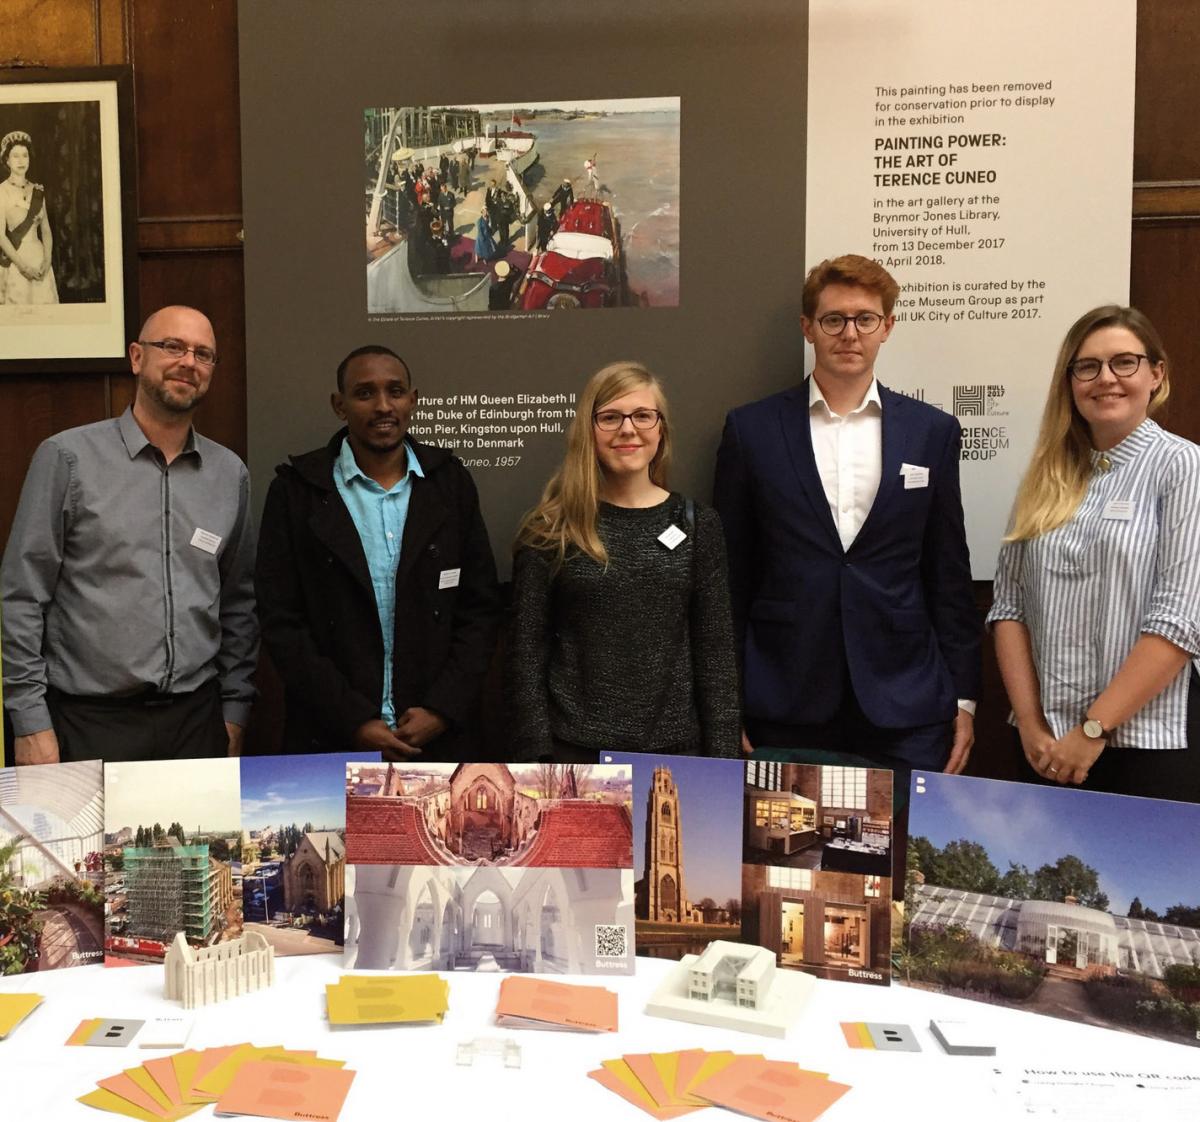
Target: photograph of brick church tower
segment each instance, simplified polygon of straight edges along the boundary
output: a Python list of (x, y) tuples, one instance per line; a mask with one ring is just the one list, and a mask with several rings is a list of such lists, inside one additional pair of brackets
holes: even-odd
[(741, 939), (740, 860), (742, 766), (740, 761), (657, 755), (604, 753), (604, 763), (633, 766), (635, 808), (634, 865), (641, 873), (635, 885), (635, 924), (638, 955), (674, 959), (701, 952), (712, 939)]
[(632, 786), (629, 767), (586, 765), (469, 763), (457, 764), (351, 764), (346, 771), (346, 859), (351, 865), (500, 866), (631, 868), (633, 859)]

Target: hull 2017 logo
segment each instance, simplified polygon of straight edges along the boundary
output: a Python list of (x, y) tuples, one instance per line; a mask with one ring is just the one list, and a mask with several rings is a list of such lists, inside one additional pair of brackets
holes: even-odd
[(1004, 385), (957, 385), (952, 388), (953, 412), (956, 416), (1008, 416), (1008, 411), (999, 407), (1006, 391)]

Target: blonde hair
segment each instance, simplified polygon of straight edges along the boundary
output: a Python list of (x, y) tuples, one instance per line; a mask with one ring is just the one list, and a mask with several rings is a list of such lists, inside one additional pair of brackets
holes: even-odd
[(540, 502), (523, 518), (517, 533), (515, 547), (527, 546), (553, 553), (556, 570), (572, 549), (585, 554), (605, 566), (609, 559), (596, 527), (601, 483), (593, 416), (597, 410), (635, 390), (649, 388), (653, 393), (661, 415), (659, 447), (649, 465), (650, 481), (665, 489), (671, 449), (667, 404), (660, 381), (643, 365), (630, 361), (621, 361), (606, 366), (591, 376), (580, 397), (567, 436), (567, 449), (564, 459), (544, 489)]
[(1115, 327), (1127, 328), (1140, 339), (1151, 366), (1163, 363), (1163, 379), (1149, 397), (1147, 416), (1157, 411), (1169, 397), (1167, 358), (1160, 337), (1148, 318), (1136, 308), (1107, 305), (1091, 310), (1077, 320), (1069, 330), (1059, 350), (1035, 448), (1029, 466), (1017, 492), (1007, 541), (1021, 541), (1035, 538), (1064, 524), (1073, 516), (1083, 498), (1092, 469), (1091, 458), (1092, 446), (1089, 427), (1074, 404), (1069, 366), (1088, 336), (1100, 328)]

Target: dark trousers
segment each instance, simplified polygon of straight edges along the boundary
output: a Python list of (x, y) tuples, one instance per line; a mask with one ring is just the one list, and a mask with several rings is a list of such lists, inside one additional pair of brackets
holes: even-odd
[(191, 693), (163, 695), (150, 692), (126, 698), (72, 696), (50, 689), (47, 697), (62, 762), (95, 759), (114, 762), (226, 756), (229, 741), (222, 714), (220, 686), (215, 678)]
[[(1186, 748), (1164, 750), (1109, 747), (1104, 749), (1080, 787), (1088, 790), (1196, 803), (1200, 803), (1200, 678), (1193, 667), (1189, 681)], [(1025, 758), (1019, 736), (1014, 728), (1014, 738), (1022, 772), (1021, 778), (1028, 782), (1055, 785), (1034, 771)]]

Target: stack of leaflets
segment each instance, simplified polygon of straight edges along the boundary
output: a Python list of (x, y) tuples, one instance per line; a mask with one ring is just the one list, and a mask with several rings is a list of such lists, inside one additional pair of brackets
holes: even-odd
[(14, 993), (10, 994), (0, 994), (0, 1040), (4, 1039), (31, 1013), (43, 1002), (42, 996), (30, 993)]
[(386, 977), (343, 975), (337, 983), (326, 986), (328, 1020), (332, 1026), (376, 1025), (410, 1023), (441, 1023), (448, 1008), (449, 983), (436, 974)]
[(512, 975), (501, 982), (496, 1012), (496, 1024), (507, 1027), (589, 1032), (616, 1032), (618, 1027), (618, 1006), (616, 993), (604, 987), (566, 984), (528, 976)]
[(356, 1073), (343, 1069), (344, 1061), (320, 1058), (313, 1052), (287, 1050), (279, 1046), (257, 1047), (247, 1043), (196, 1051), (190, 1050), (154, 1060), (99, 1081), (96, 1090), (80, 1097), (78, 1101), (97, 1109), (146, 1122), (175, 1122), (213, 1103), (215, 1115), (239, 1114), (282, 1119), (304, 1119), (332, 1122), (337, 1118)]
[(805, 1070), (793, 1063), (767, 1060), (762, 1055), (740, 1055), (729, 1052), (708, 1052), (699, 1049), (678, 1052), (626, 1055), (619, 1059), (603, 1061), (600, 1069), (588, 1073), (589, 1077), (657, 1119), (672, 1119), (714, 1105), (755, 1118), (786, 1122), (812, 1122), (851, 1088), (847, 1085), (829, 1080), (827, 1074)]

